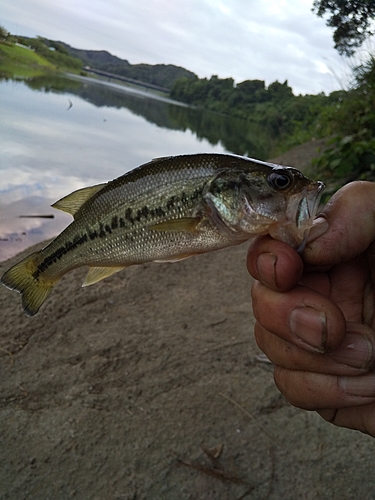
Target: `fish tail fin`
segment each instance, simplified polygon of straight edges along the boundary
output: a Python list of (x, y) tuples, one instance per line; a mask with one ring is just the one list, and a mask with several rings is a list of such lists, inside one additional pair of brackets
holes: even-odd
[(8, 288), (19, 292), (22, 296), (22, 303), (25, 314), (29, 316), (35, 315), (51, 291), (54, 285), (59, 278), (55, 279), (47, 279), (41, 274), (37, 276), (38, 266), (37, 261), (39, 252), (35, 252), (11, 268), (1, 277), (0, 282)]

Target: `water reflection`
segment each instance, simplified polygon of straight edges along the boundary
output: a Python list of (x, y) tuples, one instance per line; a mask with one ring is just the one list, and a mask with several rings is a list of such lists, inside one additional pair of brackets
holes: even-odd
[(141, 116), (151, 123), (163, 128), (185, 131), (189, 130), (195, 134), (198, 139), (205, 139), (213, 146), (220, 144), (228, 151), (245, 156), (249, 156), (260, 159), (265, 159), (269, 157), (276, 142), (271, 133), (267, 128), (259, 126), (245, 120), (191, 107), (152, 93), (103, 80), (95, 80), (88, 78), (71, 75), (71, 78), (41, 76), (30, 79), (26, 82), (31, 88), (46, 91), (61, 92), (74, 94), (97, 107), (103, 107), (126, 108), (136, 115)]
[[(56, 235), (71, 221), (71, 217), (50, 208), (54, 201), (78, 188), (110, 180), (155, 157), (171, 155), (205, 152), (232, 152), (265, 159), (269, 153), (270, 139), (264, 131), (251, 129), (242, 121), (152, 98), (145, 92), (130, 90), (89, 83), (87, 79), (77, 79), (39, 76), (24, 81), (4, 80), (0, 82), (0, 135), (0, 262), (33, 244)], [(19, 215), (38, 215), (55, 214), (55, 219), (20, 219)]]

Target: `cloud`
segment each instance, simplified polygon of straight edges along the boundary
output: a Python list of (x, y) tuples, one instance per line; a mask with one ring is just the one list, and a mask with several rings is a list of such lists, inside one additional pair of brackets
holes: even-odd
[(338, 85), (329, 72), (327, 61), (331, 61), (331, 65), (340, 64), (340, 58), (333, 48), (332, 33), (323, 20), (311, 12), (312, 0), (271, 0), (256, 2), (237, 0), (181, 0), (174, 2), (167, 0), (67, 0), (58, 3), (47, 0), (13, 0), (3, 5), (3, 23), (9, 31), (32, 36), (39, 35), (64, 41), (78, 48), (101, 50), (106, 50), (133, 63), (170, 63), (182, 66), (195, 72), (201, 77), (209, 77), (213, 74), (223, 77), (231, 76), (238, 82), (248, 79), (263, 79), (268, 83), (287, 80), (297, 93), (309, 93), (334, 90)]

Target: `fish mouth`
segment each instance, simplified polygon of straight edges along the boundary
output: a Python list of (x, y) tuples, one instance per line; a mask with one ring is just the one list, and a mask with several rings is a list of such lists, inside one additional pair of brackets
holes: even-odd
[(316, 213), (320, 200), (322, 194), (325, 187), (324, 183), (317, 181), (312, 183), (302, 192), (302, 196), (297, 206), (295, 221), (297, 228), (303, 228), (307, 224), (311, 223)]
[(284, 221), (280, 223), (276, 223), (270, 226), (269, 233), (273, 238), (284, 242), (295, 248), (298, 252), (302, 252), (305, 246), (308, 235), (313, 223), (314, 218), (318, 208), (321, 196), (325, 186), (321, 181), (312, 181), (303, 190), (289, 198), (286, 211), (286, 215)]
[(319, 181), (315, 181), (308, 186), (303, 192), (300, 200), (297, 206), (295, 217), (294, 217), (297, 235), (302, 239), (297, 246), (297, 251), (302, 252), (305, 246), (307, 238), (319, 205), (322, 194), (325, 188), (325, 184)]

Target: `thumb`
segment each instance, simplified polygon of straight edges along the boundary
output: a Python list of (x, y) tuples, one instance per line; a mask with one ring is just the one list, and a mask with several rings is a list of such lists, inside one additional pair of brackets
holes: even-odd
[(319, 218), (324, 218), (328, 223), (328, 230), (315, 239), (313, 231), (303, 254), (303, 258), (308, 266), (325, 267), (335, 265), (346, 261), (364, 252), (375, 239), (375, 184), (370, 182), (358, 181), (346, 185), (335, 194), (320, 213)]

